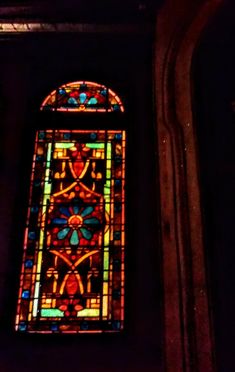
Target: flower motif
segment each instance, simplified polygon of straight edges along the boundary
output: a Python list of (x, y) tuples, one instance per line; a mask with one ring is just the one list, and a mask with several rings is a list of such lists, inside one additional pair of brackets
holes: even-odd
[(65, 207), (63, 206), (59, 208), (61, 215), (60, 217), (56, 217), (52, 219), (52, 225), (59, 227), (58, 231), (56, 230), (57, 239), (62, 240), (68, 238), (71, 245), (77, 245), (80, 243), (81, 239), (85, 239), (87, 241), (91, 241), (96, 231), (100, 229), (101, 225), (100, 221), (97, 217), (97, 209), (93, 206), (86, 206), (80, 207), (75, 205), (71, 207)]
[(64, 311), (64, 315), (67, 317), (76, 317), (77, 313), (77, 311), (79, 311), (83, 309), (83, 307), (80, 302), (80, 299), (62, 299), (59, 308), (62, 311)]
[(70, 149), (72, 152), (71, 154), (72, 158), (84, 159), (88, 157), (88, 153), (90, 150), (90, 148), (86, 147), (86, 145), (82, 143), (76, 143), (75, 146)]

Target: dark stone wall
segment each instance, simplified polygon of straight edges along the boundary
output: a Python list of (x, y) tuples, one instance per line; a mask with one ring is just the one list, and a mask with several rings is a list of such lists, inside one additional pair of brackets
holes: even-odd
[[(2, 166), (1, 171), (1, 201), (0, 216), (1, 220), (0, 271), (0, 360), (1, 370), (5, 372), (50, 370), (63, 371), (69, 369), (76, 371), (162, 371), (162, 325), (160, 270), (158, 247), (156, 184), (152, 96), (152, 35), (76, 34), (33, 35), (1, 37), (0, 44), (0, 53), (2, 57), (0, 61), (0, 105)], [(51, 123), (43, 121), (39, 111), (40, 104), (45, 96), (62, 83), (84, 79), (105, 84), (119, 94), (123, 99), (126, 110), (124, 122), (127, 128), (127, 214), (126, 303), (126, 329), (123, 335), (58, 335), (22, 335), (14, 333), (14, 321), (23, 245), (23, 232), (25, 224), (35, 129), (39, 127), (50, 127)], [(78, 127), (82, 125), (78, 118)], [(114, 124), (110, 120), (110, 128)]]
[(234, 289), (235, 283), (234, 264), (235, 256), (234, 252), (235, 240), (234, 230), (235, 212), (235, 119), (232, 104), (235, 99), (235, 50), (234, 46), (235, 30), (235, 7), (233, 1), (227, 1), (205, 31), (195, 55), (193, 73), (195, 89), (194, 94), (194, 106), (197, 125), (198, 148), (200, 157), (200, 172), (202, 195), (202, 203), (204, 216), (206, 252), (209, 272), (208, 278), (211, 290), (212, 309), (214, 317), (213, 321), (215, 330), (215, 344), (218, 370), (222, 372), (229, 372), (234, 370), (234, 334), (235, 330), (234, 323), (235, 304)]

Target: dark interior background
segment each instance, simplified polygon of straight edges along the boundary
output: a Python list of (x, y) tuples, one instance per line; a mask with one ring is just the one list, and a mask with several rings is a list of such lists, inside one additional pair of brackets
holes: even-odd
[(194, 101), (195, 117), (197, 124), (198, 146), (200, 158), (200, 166), (199, 170), (202, 189), (202, 201), (204, 216), (207, 261), (210, 276), (208, 277), (211, 289), (211, 304), (215, 329), (215, 345), (218, 368), (221, 372), (234, 372), (235, 360), (234, 336), (235, 330), (235, 296), (234, 292), (235, 282), (235, 272), (234, 268), (235, 254), (235, 236), (234, 232), (235, 226), (235, 114), (232, 108), (232, 103), (235, 99), (235, 3), (231, 1), (227, 1), (207, 28), (203, 35), (194, 58), (193, 78), (195, 86), (194, 95)]
[[(71, 368), (75, 371), (163, 371), (162, 328), (163, 324), (161, 306), (160, 263), (158, 250), (156, 178), (155, 167), (152, 91), (152, 35), (144, 31), (145, 25), (141, 24), (142, 33), (135, 34), (121, 32), (72, 34), (9, 36), (0, 37), (0, 153), (1, 157), (0, 232), (0, 369), (4, 372), (23, 372), (49, 370), (63, 371)], [(110, 125), (126, 126), (128, 137), (127, 176), (127, 220), (126, 331), (121, 335), (91, 335), (63, 336), (18, 335), (13, 332), (22, 248), (35, 129), (39, 127), (55, 126), (57, 119), (40, 115), (39, 107), (44, 97), (62, 83), (82, 79), (105, 84), (119, 94), (127, 110), (123, 118), (110, 116)], [(203, 34), (194, 57), (192, 76), (194, 84), (193, 98), (197, 137), (207, 262), (215, 338), (215, 350), (219, 372), (234, 371), (235, 295), (234, 245), (235, 201), (235, 119), (232, 104), (235, 99), (235, 5), (233, 0), (226, 0), (225, 4)], [(142, 1), (126, 0), (125, 11), (116, 0), (111, 8), (108, 0), (101, 2), (91, 0), (87, 6), (77, 1), (58, 1), (56, 13), (54, 2), (26, 0), (21, 3), (33, 5), (31, 18), (59, 21), (74, 20), (80, 22), (137, 24), (145, 18), (152, 23), (155, 6), (163, 2), (151, 0)], [(9, 17), (9, 8), (1, 14), (2, 18)], [(76, 125), (83, 128), (84, 122), (79, 118)], [(4, 0), (3, 5), (13, 5), (12, 0)], [(96, 122), (102, 125), (102, 119), (95, 118)], [(11, 9), (13, 19), (17, 12)], [(43, 4), (41, 10), (37, 7), (39, 3)]]
[[(3, 38), (0, 43), (0, 87), (1, 145), (3, 160), (2, 169), (0, 271), (0, 363), (2, 371), (63, 371), (69, 369), (76, 371), (151, 371), (162, 370), (162, 323), (160, 275), (156, 225), (157, 221), (156, 185), (152, 96), (152, 36), (148, 34), (70, 34), (53, 35), (31, 35)], [(22, 256), (24, 223), (25, 225), (35, 128), (56, 126), (56, 117), (39, 112), (40, 105), (44, 97), (61, 84), (77, 80), (88, 80), (104, 84), (112, 89), (122, 98), (126, 111), (123, 117), (105, 114), (104, 121), (111, 127), (125, 126), (127, 130), (127, 198), (126, 297), (126, 325), (124, 334), (94, 335), (24, 335), (14, 333), (14, 321), (19, 277), (20, 263)], [(85, 122), (78, 114), (67, 125), (84, 128)], [(89, 123), (104, 125), (101, 119), (94, 116)]]

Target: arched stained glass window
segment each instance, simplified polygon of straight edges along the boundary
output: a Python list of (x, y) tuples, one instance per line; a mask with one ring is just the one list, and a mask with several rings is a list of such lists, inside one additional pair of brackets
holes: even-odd
[(97, 111), (99, 112), (124, 111), (123, 105), (120, 99), (114, 92), (103, 85), (92, 82), (83, 81), (79, 81), (65, 84), (61, 86), (56, 90), (46, 97), (41, 106), (41, 110), (72, 111), (83, 111), (92, 112)]
[[(124, 200), (126, 131), (122, 130), (45, 129), (37, 131), (36, 136), (28, 211), (24, 242), (24, 250), (16, 322), (16, 330), (21, 332), (56, 333), (118, 332), (123, 329), (124, 313), (124, 262), (125, 234), (124, 228), (125, 218)], [(81, 102), (81, 94), (95, 96), (95, 91), (99, 92), (97, 100), (102, 86), (94, 83), (81, 83), (88, 88), (85, 94), (85, 87), (77, 100), (77, 112), (82, 104), (88, 112), (89, 102), (88, 97)], [(54, 109), (56, 90), (42, 103), (42, 109), (49, 105)], [(68, 95), (69, 89), (79, 93), (80, 83), (70, 83), (63, 86)], [(58, 101), (61, 108), (70, 111), (67, 96), (64, 101)], [(115, 94), (114, 98), (123, 112), (123, 106)], [(94, 101), (92, 109), (100, 111), (95, 105), (99, 104)], [(108, 111), (114, 110), (111, 99)], [(105, 88), (109, 98), (111, 90)]]

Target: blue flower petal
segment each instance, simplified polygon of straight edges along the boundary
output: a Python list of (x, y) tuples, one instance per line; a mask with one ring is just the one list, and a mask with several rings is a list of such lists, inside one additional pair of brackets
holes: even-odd
[(53, 224), (66, 224), (67, 223), (67, 219), (63, 218), (54, 218), (52, 221)]
[(89, 240), (91, 239), (93, 235), (90, 231), (85, 228), (80, 228), (80, 230), (82, 234), (85, 239)]
[(99, 224), (101, 222), (95, 217), (91, 217), (93, 218), (89, 218), (85, 220), (84, 219), (84, 224), (88, 224), (95, 225)]
[(89, 106), (90, 104), (93, 105), (97, 104), (98, 101), (97, 100), (95, 97), (91, 97), (89, 101), (88, 102)]
[(71, 245), (75, 245), (79, 244), (79, 239), (78, 235), (77, 230), (74, 230), (72, 234), (70, 239), (70, 243)]
[(58, 239), (64, 239), (67, 235), (70, 230), (70, 228), (68, 227), (65, 228), (59, 231), (57, 235)]
[(87, 97), (86, 93), (82, 92), (84, 93), (80, 93), (79, 97), (80, 101), (80, 102), (82, 105), (85, 101)]
[(74, 206), (73, 209), (75, 215), (76, 213), (76, 216), (79, 212), (79, 207), (78, 206)]
[(73, 97), (70, 97), (67, 102), (68, 102), (69, 105), (74, 106), (78, 106), (77, 100)]
[(64, 207), (60, 207), (60, 209), (59, 209), (62, 214), (68, 217), (71, 215), (68, 209), (69, 208)]
[(88, 215), (93, 212), (94, 208), (90, 206), (87, 207), (82, 211), (81, 216), (84, 217)]

